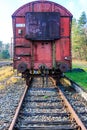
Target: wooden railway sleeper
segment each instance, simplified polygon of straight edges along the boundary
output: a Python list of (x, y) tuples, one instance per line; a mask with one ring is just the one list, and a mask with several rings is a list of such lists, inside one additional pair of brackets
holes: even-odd
[[(65, 105), (68, 115), (69, 113), (69, 118), (67, 119), (72, 118), (69, 120), (62, 121), (64, 120), (58, 121), (54, 121), (48, 122), (50, 121), (45, 121), (41, 120), (41, 121), (36, 120), (36, 121), (33, 120), (35, 115), (33, 116), (31, 117), (33, 117), (32, 120), (27, 121), (26, 117), (25, 120), (22, 120), (21, 123), (23, 123), (23, 127), (21, 126), (15, 126), (14, 130), (30, 130), (28, 129), (33, 130), (51, 130), (49, 129), (53, 130), (51, 129), (56, 130), (61, 130), (59, 129), (64, 130), (75, 130), (73, 129), (78, 130), (86, 130), (81, 121), (79, 119), (77, 122), (77, 118), (78, 118), (76, 114), (72, 112), (73, 110), (71, 112), (71, 108), (72, 109), (70, 105), (69, 104), (69, 108), (67, 107), (68, 103), (68, 102), (60, 90), (56, 87), (56, 90), (58, 90), (58, 95), (60, 94), (63, 101), (62, 100), (62, 104), (63, 102), (67, 105)], [(44, 109), (43, 106), (40, 106), (38, 107)], [(55, 109), (55, 108), (56, 107), (52, 106), (53, 108), (51, 109)], [(35, 109), (35, 106), (32, 107)], [(31, 109), (33, 108), (31, 107), (30, 107)], [(49, 110), (49, 105), (48, 108)], [(57, 105), (56, 109), (57, 107), (58, 107)], [(70, 114), (69, 112), (70, 110)], [(73, 115), (71, 114), (73, 113)], [(42, 127), (41, 125), (42, 123)], [(11, 130), (10, 128), (9, 130)], [(49, 117), (49, 114), (48, 115)]]

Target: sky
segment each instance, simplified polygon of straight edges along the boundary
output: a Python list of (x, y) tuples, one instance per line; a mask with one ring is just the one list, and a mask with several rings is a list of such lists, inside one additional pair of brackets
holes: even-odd
[[(12, 26), (12, 17), (11, 17), (14, 12), (20, 7), (25, 4), (36, 0), (0, 0), (0, 41), (2, 41), (4, 43), (11, 43), (11, 38), (13, 37)], [(81, 15), (82, 12), (85, 11), (87, 15), (87, 0), (49, 0), (55, 2), (63, 6), (69, 10), (73, 15), (73, 17), (77, 19), (78, 20)]]

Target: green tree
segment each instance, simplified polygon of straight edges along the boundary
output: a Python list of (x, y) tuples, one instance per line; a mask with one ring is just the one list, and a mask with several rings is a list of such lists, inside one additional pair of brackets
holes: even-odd
[(0, 42), (0, 47), (1, 49), (3, 44), (1, 40)]
[(3, 50), (2, 53), (2, 57), (3, 59), (7, 59), (10, 58), (10, 54), (9, 54), (8, 50)]
[(78, 21), (78, 26), (79, 24), (80, 28), (84, 26), (87, 22), (86, 13), (83, 11)]
[(73, 17), (72, 24), (72, 54), (73, 58), (77, 58), (75, 59), (80, 58), (80, 55), (78, 51), (79, 47), (78, 45), (79, 43), (79, 32), (78, 23), (76, 19), (74, 18)]
[(2, 57), (2, 45), (3, 47), (2, 41), (0, 41), (0, 60)]
[(86, 61), (87, 59), (87, 21), (86, 14), (87, 13), (83, 12), (82, 13), (78, 21), (77, 22), (74, 18), (72, 24), (72, 44), (73, 52), (72, 50), (73, 54), (73, 57), (77, 58), (81, 60), (85, 59)]
[(5, 46), (5, 49), (8, 50), (9, 48), (9, 44), (8, 42)]
[(87, 60), (87, 36), (86, 32), (87, 28), (86, 24), (87, 22), (86, 13), (84, 12), (83, 11), (78, 21), (79, 35), (80, 38), (79, 39), (80, 51), (79, 49), (82, 59), (83, 59)]

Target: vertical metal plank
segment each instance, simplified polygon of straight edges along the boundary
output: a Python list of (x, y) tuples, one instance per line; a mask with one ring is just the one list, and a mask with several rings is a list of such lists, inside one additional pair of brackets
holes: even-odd
[(32, 41), (31, 50), (32, 50), (31, 55), (31, 69), (34, 69), (34, 41)]
[(52, 44), (52, 64), (55, 69), (56, 62), (56, 58), (55, 53), (56, 55), (56, 48), (55, 50), (56, 45), (55, 47), (55, 41), (53, 41)]
[(69, 33), (70, 37), (69, 37), (70, 49), (69, 48), (70, 52), (70, 69), (72, 69), (72, 52), (71, 48), (72, 48), (71, 35), (71, 29), (72, 21), (72, 17), (70, 17), (69, 20)]
[(16, 54), (15, 51), (16, 51), (14, 45), (15, 47), (16, 41), (16, 17), (13, 18), (14, 28), (13, 26), (14, 30), (14, 38), (13, 36), (14, 41), (12, 42), (14, 42), (13, 47), (14, 48), (13, 53), (13, 61), (14, 59), (13, 63), (14, 63), (13, 66), (15, 70), (16, 68), (16, 61), (14, 60)]

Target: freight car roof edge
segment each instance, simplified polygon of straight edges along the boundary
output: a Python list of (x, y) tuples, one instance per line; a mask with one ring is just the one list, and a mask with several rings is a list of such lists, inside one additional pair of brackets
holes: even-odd
[[(64, 7), (61, 5), (57, 3), (50, 1), (45, 1), (47, 0), (42, 1), (38, 0), (39, 1), (33, 1), (26, 4), (25, 4), (17, 9), (12, 15), (12, 17), (14, 17), (20, 14), (19, 13), (19, 12), (26, 7), (32, 4), (33, 5), (37, 3), (47, 3), (51, 4), (51, 3), (58, 7), (66, 12), (66, 15), (63, 16), (66, 16), (73, 17), (72, 13)], [(19, 15), (22, 16), (22, 14)], [(30, 11), (33, 12), (35, 11)]]

